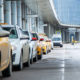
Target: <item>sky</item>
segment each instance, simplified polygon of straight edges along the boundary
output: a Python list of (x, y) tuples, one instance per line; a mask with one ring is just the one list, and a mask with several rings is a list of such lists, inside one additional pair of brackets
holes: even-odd
[(80, 25), (80, 0), (53, 0), (55, 9), (58, 17), (59, 21), (64, 24), (75, 25)]

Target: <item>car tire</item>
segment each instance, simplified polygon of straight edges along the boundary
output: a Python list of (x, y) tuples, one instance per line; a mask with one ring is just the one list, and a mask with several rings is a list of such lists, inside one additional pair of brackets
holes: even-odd
[(35, 62), (37, 62), (37, 54), (36, 57), (32, 60)]
[(9, 66), (3, 71), (2, 72), (2, 76), (5, 77), (10, 77), (12, 74), (12, 60), (10, 60)]
[(38, 55), (38, 59), (41, 60), (42, 59), (42, 55), (43, 53), (41, 49), (41, 55)]
[(38, 59), (41, 60), (42, 59), (42, 55), (38, 55)]
[(51, 48), (52, 50), (54, 49), (52, 48)]
[(51, 52), (51, 50), (48, 51)]
[(18, 68), (20, 70), (24, 69), (23, 68), (23, 63), (22, 59), (22, 55), (21, 53), (20, 62)]
[(63, 47), (63, 45), (59, 46), (62, 47)]

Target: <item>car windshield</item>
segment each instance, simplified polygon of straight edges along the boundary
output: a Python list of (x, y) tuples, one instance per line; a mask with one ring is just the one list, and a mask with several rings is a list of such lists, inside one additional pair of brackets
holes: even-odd
[(52, 41), (60, 41), (62, 39), (60, 38), (53, 38)]
[(14, 39), (18, 38), (18, 34), (17, 33), (16, 28), (12, 27), (14, 28), (10, 27), (5, 27), (7, 28), (2, 28), (5, 30), (10, 32), (9, 38)]

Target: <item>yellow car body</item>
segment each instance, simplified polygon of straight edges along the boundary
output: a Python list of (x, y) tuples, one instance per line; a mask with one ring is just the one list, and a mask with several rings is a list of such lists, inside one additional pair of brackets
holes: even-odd
[(39, 34), (40, 38), (43, 38), (45, 40), (41, 41), (40, 41), (42, 52), (45, 54), (47, 54), (48, 50), (48, 44), (46, 43), (46, 39), (45, 34)]
[(2, 75), (5, 76), (11, 76), (11, 74), (6, 72), (9, 71), (9, 67), (11, 66), (9, 66), (12, 60), (11, 58), (12, 54), (11, 52), (13, 52), (11, 50), (12, 48), (9, 42), (9, 37), (8, 39), (9, 33), (5, 31), (4, 32), (1, 28), (0, 31), (0, 72), (2, 72)]
[(51, 49), (51, 40), (47, 40), (46, 42), (48, 45), (49, 52)]
[(42, 49), (43, 53), (47, 53), (48, 49), (47, 45), (45, 41), (43, 41), (42, 44)]
[(37, 50), (37, 55), (41, 55), (42, 48), (41, 47), (40, 43), (38, 43)]

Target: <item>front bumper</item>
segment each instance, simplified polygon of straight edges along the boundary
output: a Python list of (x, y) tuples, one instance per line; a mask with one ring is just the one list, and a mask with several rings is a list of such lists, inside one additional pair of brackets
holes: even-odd
[(20, 61), (20, 51), (19, 53), (16, 49), (16, 51), (13, 51), (12, 54), (12, 58), (13, 66), (15, 66), (19, 65)]
[(37, 47), (37, 55), (41, 55), (41, 47)]
[(46, 50), (46, 46), (45, 46), (43, 47), (42, 48), (42, 52), (45, 53), (47, 49)]
[(63, 45), (59, 43), (55, 43), (52, 45), (57, 46), (63, 47)]

